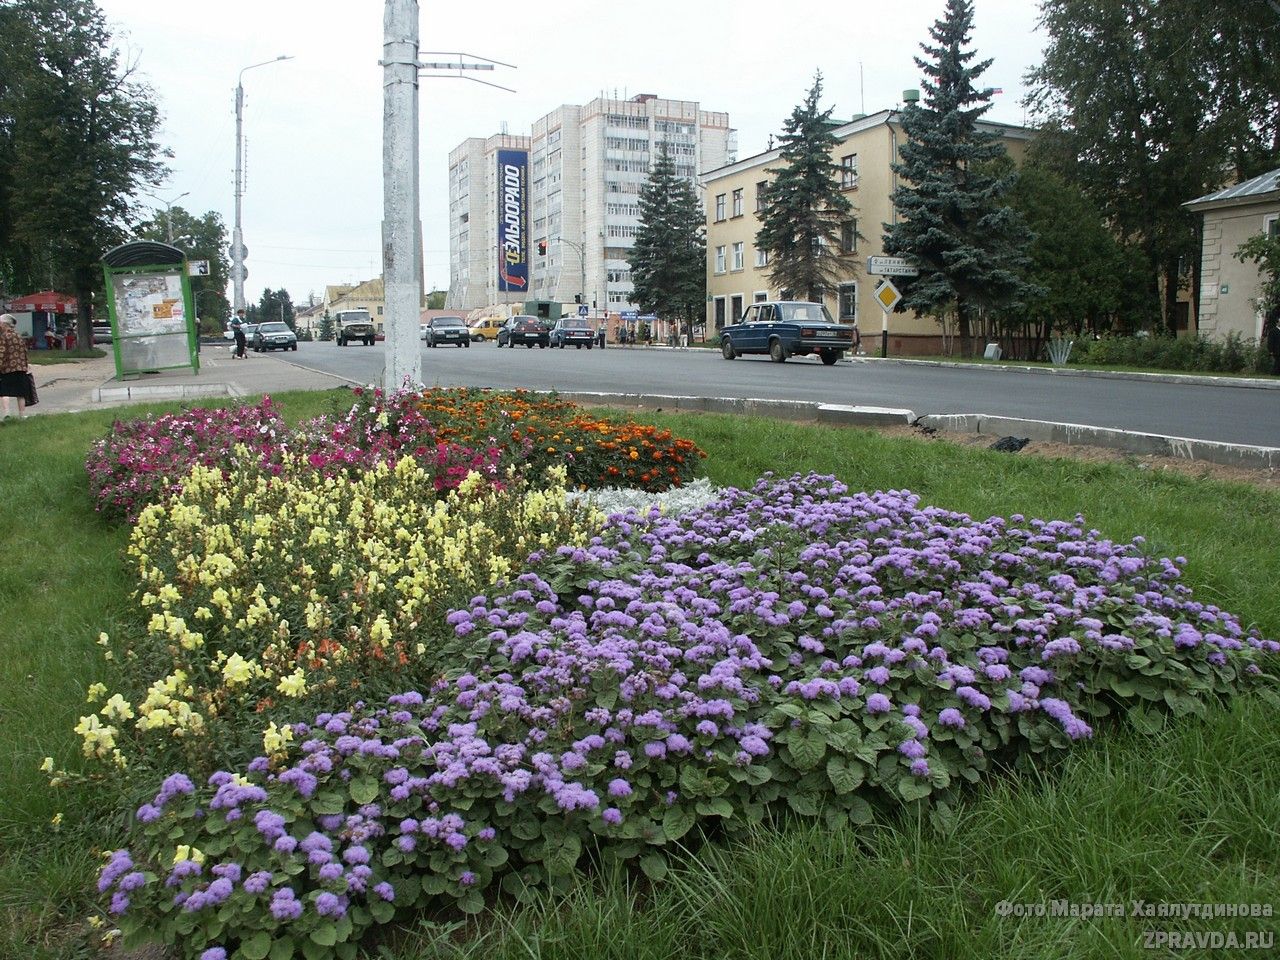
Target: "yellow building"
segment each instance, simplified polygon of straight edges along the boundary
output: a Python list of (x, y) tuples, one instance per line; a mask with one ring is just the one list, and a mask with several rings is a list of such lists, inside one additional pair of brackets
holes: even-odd
[[(840, 185), (854, 208), (840, 238), (841, 258), (846, 268), (837, 288), (826, 292), (825, 304), (837, 320), (858, 323), (864, 339), (880, 335), (883, 313), (873, 294), (879, 278), (867, 275), (867, 257), (882, 255), (883, 224), (895, 223), (896, 212), (889, 198), (899, 179), (890, 166), (905, 138), (899, 110), (887, 110), (850, 121), (832, 130), (838, 143), (831, 155), (839, 169)], [(805, 291), (781, 291), (770, 285), (767, 253), (754, 246), (765, 195), (782, 152), (776, 148), (702, 174), (707, 215), (707, 327), (708, 335), (741, 316), (747, 305), (756, 301), (807, 297)], [(937, 318), (896, 312), (888, 317), (890, 352), (900, 355), (939, 354), (943, 347), (942, 330)], [(1023, 127), (979, 121), (978, 128), (1000, 134), (1010, 156), (1020, 164), (1033, 133)]]
[(380, 334), (383, 330), (383, 318), (385, 303), (385, 296), (383, 279), (379, 277), (353, 285), (326, 285), (323, 307), (332, 317), (341, 310), (367, 309), (375, 325), (375, 331)]

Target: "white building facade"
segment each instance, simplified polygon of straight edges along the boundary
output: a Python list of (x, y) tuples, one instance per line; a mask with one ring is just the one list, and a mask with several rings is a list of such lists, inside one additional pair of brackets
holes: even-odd
[[(500, 137), (467, 140), (450, 154), (450, 308), (468, 310), (504, 301), (496, 291), (498, 251), (495, 244), (476, 244), (482, 223), (486, 239), (494, 234), (497, 191), (494, 158), (502, 140), (525, 142), (529, 151), (528, 234), (530, 255), (528, 299), (572, 304), (579, 295), (594, 317), (635, 309), (629, 257), (640, 225), (639, 194), (663, 143), (675, 162), (677, 172), (698, 187), (697, 172), (734, 162), (737, 132), (730, 128), (728, 113), (702, 110), (696, 101), (668, 100), (644, 93), (626, 100), (598, 98), (584, 105), (563, 105), (535, 122), (530, 138)], [(492, 278), (487, 287), (472, 278)]]
[(445, 307), (452, 310), (469, 310), (510, 300), (522, 301), (527, 297), (499, 289), (498, 211), (500, 198), (498, 170), (498, 152), (507, 150), (529, 152), (529, 137), (500, 134), (487, 138), (469, 138), (452, 150), (449, 156), (449, 223), (450, 281)]

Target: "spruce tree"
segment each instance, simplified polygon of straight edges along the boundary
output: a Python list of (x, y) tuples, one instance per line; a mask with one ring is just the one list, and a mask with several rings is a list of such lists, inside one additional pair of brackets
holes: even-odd
[(334, 326), (334, 321), (329, 311), (326, 309), (323, 314), (319, 328), (318, 339), (322, 341), (329, 341), (333, 339), (335, 331)]
[(1014, 308), (1028, 291), (1020, 276), (1027, 262), (1031, 236), (1020, 216), (1004, 200), (1016, 180), (1016, 171), (997, 160), (1007, 155), (997, 134), (978, 130), (977, 121), (990, 108), (992, 91), (976, 89), (975, 82), (992, 61), (973, 62), (975, 54), (970, 45), (973, 11), (971, 0), (948, 0), (946, 14), (929, 31), (935, 45), (921, 44), (928, 59), (914, 58), (925, 75), (923, 103), (908, 103), (901, 116), (906, 138), (900, 149), (901, 161), (891, 165), (902, 181), (891, 196), (900, 218), (896, 224), (884, 224), (884, 252), (909, 258), (920, 270), (918, 278), (904, 279), (902, 309), (912, 309), (917, 316), (942, 311), (954, 304), (963, 354), (972, 352), (971, 327), (977, 309), (1005, 310)]
[(780, 290), (802, 293), (815, 302), (847, 276), (848, 268), (840, 256), (840, 233), (853, 214), (853, 206), (840, 189), (839, 168), (831, 156), (839, 140), (833, 135), (832, 109), (819, 110), (823, 80), (819, 72), (803, 103), (795, 108), (784, 124), (779, 155), (784, 165), (767, 171), (775, 176), (768, 188), (767, 203), (756, 238), (756, 248), (768, 251), (771, 282)]
[(701, 203), (689, 181), (676, 173), (674, 162), (665, 148), (665, 144), (660, 144), (658, 157), (639, 197), (641, 224), (629, 258), (633, 285), (633, 300), (646, 312), (654, 313), (662, 319), (692, 321), (696, 313), (701, 313), (705, 299), (705, 256), (704, 215)]

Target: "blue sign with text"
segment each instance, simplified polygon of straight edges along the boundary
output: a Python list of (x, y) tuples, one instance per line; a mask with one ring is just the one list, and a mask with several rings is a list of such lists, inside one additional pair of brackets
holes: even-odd
[(498, 150), (497, 155), (497, 218), (498, 292), (524, 292), (528, 289), (529, 275), (529, 258), (525, 225), (527, 221), (528, 165), (528, 152), (519, 150)]

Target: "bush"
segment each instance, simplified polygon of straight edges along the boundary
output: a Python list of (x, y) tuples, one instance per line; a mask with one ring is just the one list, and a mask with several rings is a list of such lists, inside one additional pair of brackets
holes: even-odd
[(216, 468), (196, 467), (171, 500), (142, 510), (127, 551), (137, 570), (139, 624), (111, 645), (112, 660), (121, 667), (113, 691), (98, 690), (103, 705), (78, 726), (86, 756), (133, 769), (177, 764), (205, 776), (219, 765), (244, 762), (265, 748), (273, 752), (288, 742), (286, 722), (416, 686), (429, 687), (450, 663), (450, 650), (461, 645), (445, 628), (444, 616), (495, 580), (517, 571), (530, 551), (552, 544), (583, 543), (598, 523), (589, 509), (567, 505), (562, 472), (546, 490), (531, 489), (518, 473), (493, 484), (474, 473), (457, 489), (440, 496), (438, 473), (409, 458), (350, 475), (327, 476), (302, 457), (292, 454), (270, 469), (248, 468), (226, 477)]
[(1081, 339), (1075, 342), (1069, 363), (1076, 364), (1132, 366), (1177, 371), (1236, 372), (1266, 372), (1270, 370), (1269, 357), (1264, 347), (1256, 341), (1242, 337), (1234, 331), (1221, 340), (1212, 340), (1202, 336), (1172, 338), (1162, 337), (1110, 337), (1099, 340)]
[(400, 909), (443, 900), (474, 913), (494, 885), (520, 897), (538, 885), (564, 886), (587, 849), (606, 860), (636, 861), (654, 879), (666, 871), (662, 854), (699, 824), (740, 831), (779, 808), (838, 827), (872, 821), (874, 804), (911, 805), (945, 823), (958, 785), (976, 781), (996, 763), (1064, 749), (1114, 718), (1151, 731), (1166, 713), (1199, 713), (1207, 700), (1235, 692), (1280, 650), (1177, 583), (1179, 562), (1148, 557), (1142, 543), (1115, 545), (1076, 522), (970, 517), (920, 505), (909, 493), (850, 494), (830, 478), (810, 476), (731, 490), (705, 509), (677, 517), (618, 515), (589, 547), (564, 546), (531, 558), (529, 569), (495, 597), (478, 596), (448, 618), (458, 636), (476, 638), (475, 655), (458, 671), (430, 687), (295, 726), (284, 757), (258, 757), (239, 778), (223, 771), (200, 789), (179, 773), (138, 811), (135, 844), (112, 855), (99, 884), (126, 934), (180, 943), (187, 957), (217, 946), (255, 956), (327, 945), (341, 958), (355, 955), (354, 938)]

